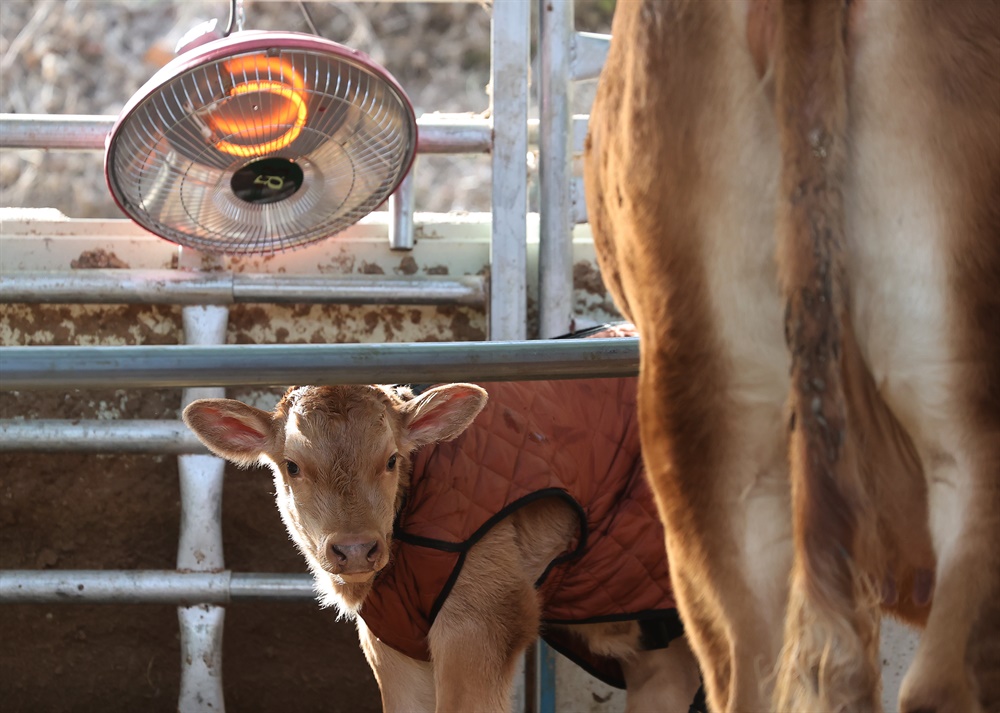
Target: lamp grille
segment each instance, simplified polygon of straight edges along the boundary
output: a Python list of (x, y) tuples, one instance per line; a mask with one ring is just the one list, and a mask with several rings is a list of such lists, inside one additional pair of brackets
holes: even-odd
[(416, 122), (408, 99), (390, 75), (362, 54), (320, 38), (296, 33), (244, 32), (203, 45), (165, 65), (129, 102), (108, 138), (105, 165), (108, 183), (115, 200), (130, 218), (162, 238), (203, 251), (232, 254), (267, 254), (303, 246), (338, 233), (378, 207), (395, 190), (412, 163), (416, 145)]

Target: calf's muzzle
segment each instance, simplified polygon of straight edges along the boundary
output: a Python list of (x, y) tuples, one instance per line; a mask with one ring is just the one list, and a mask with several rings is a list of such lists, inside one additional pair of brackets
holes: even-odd
[(334, 536), (326, 538), (325, 549), (325, 554), (330, 571), (336, 574), (347, 574), (372, 572), (381, 569), (385, 562), (385, 545), (382, 538), (373, 538), (364, 536), (347, 538)]

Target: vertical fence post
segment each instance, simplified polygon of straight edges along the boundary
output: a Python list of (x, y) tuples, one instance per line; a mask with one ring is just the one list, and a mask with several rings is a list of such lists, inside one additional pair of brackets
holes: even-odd
[(539, 31), (538, 47), (539, 61), (539, 232), (539, 316), (540, 338), (549, 338), (570, 332), (573, 315), (573, 263), (571, 193), (572, 126), (571, 105), (572, 87), (571, 70), (574, 24), (573, 1), (538, 0)]
[[(572, 145), (571, 117), (571, 55), (574, 25), (573, 2), (538, 0), (539, 116), (539, 336), (544, 339), (570, 332), (573, 316), (573, 277), (572, 222), (570, 194)], [(538, 640), (533, 658), (535, 662), (535, 713), (556, 713), (555, 658), (545, 641)]]
[(491, 73), (493, 136), (492, 149), (492, 196), (491, 279), (489, 307), (489, 327), (491, 340), (522, 340), (526, 338), (527, 307), (526, 242), (527, 220), (527, 109), (528, 105), (527, 72), (529, 64), (530, 0), (501, 0), (492, 4), (491, 43)]
[(412, 250), (414, 246), (414, 226), (413, 222), (414, 202), (414, 174), (416, 170), (416, 159), (407, 174), (388, 200), (388, 206), (390, 215), (389, 230), (389, 244), (391, 250)]
[(536, 709), (537, 713), (556, 713), (557, 709), (556, 668), (555, 652), (543, 641), (539, 641), (537, 656), (538, 664), (538, 705)]
[[(178, 570), (215, 572), (224, 570), (221, 513), (224, 460), (209, 455), (182, 455), (178, 457), (181, 498), (181, 516), (177, 563)], [(225, 711), (222, 681), (222, 640), (225, 609), (217, 605), (197, 605), (177, 608), (181, 635), (181, 681), (178, 708), (179, 713), (193, 713), (203, 711)], [(186, 344), (224, 344), (229, 310), (221, 306), (192, 306), (183, 308), (182, 313), (185, 340)], [(225, 396), (223, 388), (191, 388), (183, 390), (182, 407), (199, 398), (220, 398)], [(201, 256), (197, 252), (182, 249), (179, 265), (190, 269), (199, 265)]]
[[(490, 340), (524, 340), (527, 335), (527, 232), (528, 70), (530, 58), (530, 0), (499, 0), (492, 3), (491, 34), (491, 65), (492, 169), (491, 194), (492, 226), (490, 248), (490, 280), (488, 306), (488, 327)], [(536, 687), (528, 684), (532, 676), (522, 676), (517, 685), (512, 703), (515, 711), (532, 710), (537, 694)], [(522, 670), (526, 658), (522, 656)]]

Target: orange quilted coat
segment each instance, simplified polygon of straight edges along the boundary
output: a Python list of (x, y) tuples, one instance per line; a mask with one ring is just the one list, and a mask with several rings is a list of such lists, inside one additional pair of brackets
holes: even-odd
[(555, 560), (537, 584), (542, 604), (543, 638), (596, 676), (615, 686), (625, 686), (619, 665), (612, 659), (594, 656), (572, 636), (543, 625), (652, 619), (675, 615), (662, 529), (642, 468), (636, 406), (636, 378), (481, 384), (490, 395), (486, 408), (457, 440), (424, 448), (416, 454), (410, 492), (397, 522), (391, 565), (380, 574), (359, 612), (370, 630), (386, 644), (415, 659), (430, 660), (426, 636), (463, 565), (466, 553), (491, 527), (518, 508), (545, 496), (565, 499), (578, 513), (581, 529), (571, 548)]

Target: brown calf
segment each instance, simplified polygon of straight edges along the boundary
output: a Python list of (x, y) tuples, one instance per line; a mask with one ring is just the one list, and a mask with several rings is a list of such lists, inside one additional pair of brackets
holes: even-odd
[[(1000, 4), (994, 0), (631, 0), (617, 4), (612, 46), (592, 112), (585, 167), (588, 207), (605, 281), (641, 334), (640, 417), (644, 455), (663, 519), (679, 608), (705, 676), (711, 708), (720, 711), (867, 711), (879, 708), (877, 645), (880, 595), (926, 626), (915, 660), (903, 683), (900, 708), (908, 713), (1000, 710), (1000, 225)], [(934, 570), (932, 607), (922, 612), (929, 570)]]
[(305, 387), (289, 389), (272, 414), (226, 398), (197, 401), (186, 407), (184, 420), (213, 453), (243, 466), (266, 464), (273, 470), (278, 508), (289, 532), (310, 565), (323, 601), (356, 618), (362, 647), (379, 683), (386, 711), (507, 711), (517, 660), (542, 629), (547, 639), (594, 670), (612, 664), (628, 690), (629, 711), (688, 711), (700, 684), (697, 664), (682, 637), (649, 646), (650, 625), (676, 619), (662, 547), (662, 532), (643, 473), (635, 417), (635, 379), (490, 385), (490, 399), (482, 387), (466, 384), (441, 385), (414, 397), (407, 388), (380, 386)]

